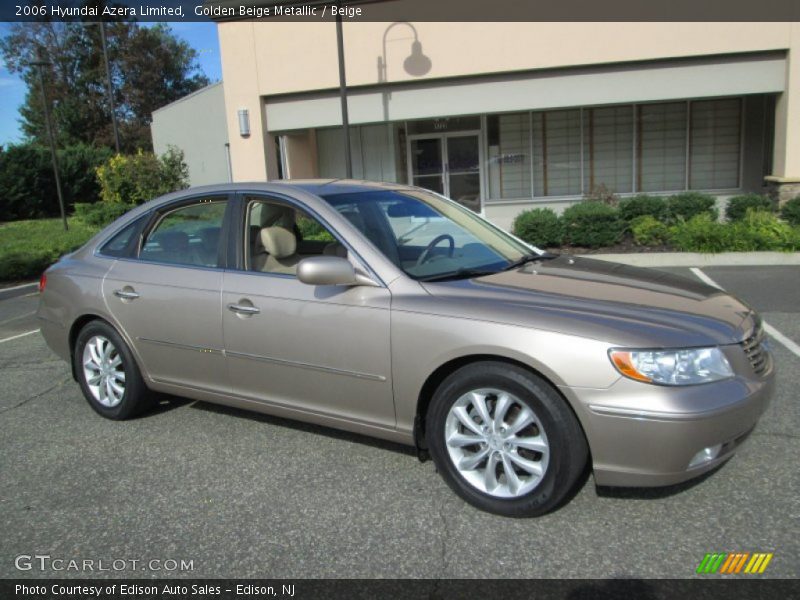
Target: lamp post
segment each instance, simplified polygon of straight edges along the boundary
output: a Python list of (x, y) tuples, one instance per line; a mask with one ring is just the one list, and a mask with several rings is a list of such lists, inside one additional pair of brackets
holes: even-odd
[(120, 145), (119, 134), (113, 95), (113, 86), (107, 48), (105, 22), (101, 20), (100, 25), (101, 42), (106, 74), (106, 84), (109, 106), (111, 114), (116, 153), (120, 155)]
[[(411, 28), (414, 34), (414, 40), (411, 47), (411, 53), (404, 61), (403, 66), (405, 71), (410, 75), (417, 77), (423, 76), (429, 72), (432, 64), (430, 59), (423, 54), (421, 42), (419, 42), (416, 29), (410, 22), (394, 22), (384, 32), (382, 43), (383, 56), (378, 58), (379, 78), (382, 83), (387, 82), (386, 46), (388, 32), (397, 25), (405, 25)], [(345, 69), (341, 12), (337, 10), (336, 23), (340, 94), (344, 143), (345, 169), (347, 178), (352, 178), (352, 161), (350, 149), (350, 136)], [(384, 120), (388, 120), (388, 92), (383, 91), (383, 100)]]
[(345, 169), (347, 178), (351, 179), (353, 175), (352, 170), (352, 161), (350, 147), (350, 137), (347, 98), (345, 66), (343, 43), (343, 36), (341, 12), (337, 10), (336, 21), (337, 42), (339, 74), (340, 94), (344, 142), (345, 148)]
[(55, 180), (62, 222), (65, 231), (69, 230), (65, 212), (65, 208), (59, 173), (59, 167), (54, 134), (51, 120), (49, 104), (46, 93), (46, 87), (44, 81), (44, 73), (42, 69), (53, 64), (40, 57), (38, 61), (32, 61), (29, 65), (37, 68), (38, 72), (43, 103), (44, 108), (46, 129), (50, 147)]

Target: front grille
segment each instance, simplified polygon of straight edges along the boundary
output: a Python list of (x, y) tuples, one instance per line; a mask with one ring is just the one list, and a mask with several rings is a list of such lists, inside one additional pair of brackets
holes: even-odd
[(760, 324), (753, 334), (741, 343), (743, 349), (756, 374), (763, 375), (769, 368), (770, 357), (765, 345), (765, 334)]

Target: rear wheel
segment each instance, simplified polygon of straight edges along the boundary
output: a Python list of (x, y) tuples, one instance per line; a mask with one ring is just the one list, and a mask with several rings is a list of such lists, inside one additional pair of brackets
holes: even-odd
[(149, 394), (140, 372), (127, 345), (115, 329), (105, 322), (97, 320), (89, 323), (81, 330), (77, 337), (73, 354), (75, 372), (84, 395), (92, 408), (99, 414), (109, 419), (120, 420), (130, 418), (146, 409), (150, 404)]
[(547, 381), (520, 367), (499, 362), (483, 362), (463, 367), (445, 379), (434, 395), (428, 413), (426, 436), (431, 455), (438, 469), (451, 488), (468, 502), (483, 510), (510, 517), (538, 516), (555, 508), (574, 487), (586, 463), (588, 453), (585, 438), (576, 418), (563, 399)]

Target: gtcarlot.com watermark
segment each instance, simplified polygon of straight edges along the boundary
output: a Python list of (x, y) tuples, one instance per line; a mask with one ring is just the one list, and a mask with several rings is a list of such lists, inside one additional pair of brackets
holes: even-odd
[(15, 557), (14, 566), (18, 571), (61, 572), (110, 572), (133, 571), (170, 572), (186, 572), (194, 570), (194, 560), (166, 558), (143, 559), (119, 558), (77, 558), (55, 557), (48, 554), (22, 554)]

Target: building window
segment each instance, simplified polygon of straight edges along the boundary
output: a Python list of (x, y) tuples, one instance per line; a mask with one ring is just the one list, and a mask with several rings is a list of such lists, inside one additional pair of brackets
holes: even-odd
[(646, 192), (683, 190), (686, 185), (686, 134), (687, 102), (682, 102), (640, 105), (637, 109), (637, 146), (636, 150), (638, 171), (636, 190)]
[[(742, 142), (745, 105), (743, 97), (711, 100), (674, 101), (485, 115), (484, 167), (480, 175), (477, 169), (457, 181), (469, 183), (470, 197), (483, 188), (487, 202), (566, 196), (577, 197), (603, 188), (616, 194), (644, 193), (671, 193), (687, 190), (733, 190), (742, 187)], [(440, 159), (444, 142), (431, 140), (466, 129), (477, 139), (481, 117), (467, 116), (351, 127), (351, 151), (354, 177), (372, 180), (406, 182), (409, 169), (406, 158), (421, 158), (425, 143), (435, 150), (437, 170), (425, 178), (421, 165), (416, 165), (413, 184), (447, 192), (443, 178), (457, 176), (453, 155)], [(316, 130), (318, 169), (320, 177), (344, 177), (341, 127)], [(457, 150), (458, 140), (451, 136), (446, 144)], [(477, 144), (465, 138), (464, 143)]]
[(617, 193), (631, 192), (633, 175), (633, 106), (615, 106), (611, 107), (585, 109), (583, 114), (584, 124), (584, 191), (589, 193), (593, 190), (604, 188)]
[(487, 118), (488, 162), (489, 192), (490, 197), (503, 199), (530, 198), (532, 193), (531, 180), (531, 163), (530, 112), (488, 116)]
[(581, 177), (581, 111), (576, 109), (532, 113), (533, 135), (534, 196), (547, 196), (578, 195), (582, 192)]
[[(390, 122), (385, 124), (352, 126), (350, 130), (350, 144), (353, 174), (353, 178), (377, 181), (404, 181), (405, 177), (401, 170), (400, 153), (396, 152), (396, 138), (398, 134), (398, 127)], [(318, 173), (321, 178), (341, 178), (345, 176), (345, 159), (343, 149), (343, 131), (341, 127), (316, 129), (316, 137)]]
[(695, 190), (736, 188), (739, 184), (740, 151), (741, 141), (741, 99), (729, 99), (691, 102), (690, 107), (690, 124), (689, 165), (690, 169), (689, 188)]

